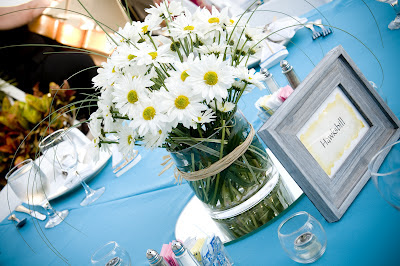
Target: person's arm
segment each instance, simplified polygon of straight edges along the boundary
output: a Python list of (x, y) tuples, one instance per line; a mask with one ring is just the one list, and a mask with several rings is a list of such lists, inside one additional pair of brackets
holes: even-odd
[[(34, 0), (27, 3), (18, 6), (10, 7), (0, 7), (0, 30), (8, 30), (22, 26), (27, 24), (40, 15), (41, 15), (45, 8), (49, 6), (52, 1), (50, 0)], [(12, 14), (2, 15), (7, 13), (24, 9), (29, 9), (27, 8), (32, 8), (32, 9), (16, 12)]]

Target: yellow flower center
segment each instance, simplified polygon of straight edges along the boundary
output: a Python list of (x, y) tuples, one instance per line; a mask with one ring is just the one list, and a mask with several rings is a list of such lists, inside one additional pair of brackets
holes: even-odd
[(117, 72), (115, 70), (115, 65), (112, 70), (112, 74), (113, 73)]
[(205, 73), (204, 78), (205, 83), (209, 85), (215, 85), (218, 81), (218, 77), (217, 73), (213, 71), (208, 71), (210, 72)]
[(136, 56), (132, 54), (129, 54), (127, 58), (129, 59), (127, 60), (131, 60), (135, 58), (136, 58)]
[(155, 108), (150, 106), (150, 107), (145, 108), (143, 112), (143, 118), (146, 120), (152, 120), (154, 117), (156, 113), (156, 112)]
[(129, 135), (128, 137), (128, 141), (127, 139), (129, 145), (131, 145), (133, 139), (132, 135)]
[(151, 52), (149, 53), (148, 53), (152, 58), (153, 61), (157, 56), (158, 55), (157, 52)]
[(161, 135), (162, 134), (162, 130), (161, 129), (157, 132)]
[(134, 90), (130, 90), (127, 96), (127, 98), (128, 102), (132, 104), (136, 103), (138, 100), (138, 96), (136, 91)]
[(186, 108), (190, 103), (189, 98), (183, 95), (178, 96), (175, 100), (175, 104), (176, 108), (181, 109), (181, 110)]
[(208, 21), (210, 24), (213, 23), (219, 23), (220, 21), (218, 17), (213, 17), (208, 20)]
[(142, 27), (142, 31), (143, 33), (147, 33), (148, 31), (148, 25), (146, 25)]
[(190, 31), (194, 30), (194, 26), (189, 25), (189, 26), (184, 27), (185, 32), (186, 31)]
[(186, 70), (182, 72), (181, 75), (181, 80), (184, 82), (189, 75), (188, 75), (186, 71), (188, 70)]
[(232, 19), (230, 19), (230, 23), (233, 24), (234, 24), (234, 20)]

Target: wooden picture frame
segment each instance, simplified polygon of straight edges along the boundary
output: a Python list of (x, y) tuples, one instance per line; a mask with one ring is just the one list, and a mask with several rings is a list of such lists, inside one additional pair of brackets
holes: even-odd
[[(368, 163), (377, 152), (386, 145), (399, 139), (400, 133), (400, 122), (364, 76), (342, 46), (338, 46), (329, 52), (292, 94), (265, 124), (259, 129), (259, 135), (328, 222), (334, 222), (340, 219), (369, 179)], [(380, 159), (380, 164), (384, 160), (384, 154)]]

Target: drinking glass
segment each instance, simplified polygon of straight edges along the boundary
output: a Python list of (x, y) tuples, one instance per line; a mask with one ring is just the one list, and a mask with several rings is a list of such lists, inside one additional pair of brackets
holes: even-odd
[(12, 168), (6, 175), (6, 180), (20, 200), (29, 205), (39, 205), (46, 209), (49, 219), (44, 228), (51, 228), (61, 223), (68, 215), (68, 210), (64, 210), (60, 212), (54, 210), (51, 206), (47, 198), (46, 191), (50, 185), (47, 177), (36, 164), (33, 160), (27, 159)]
[(130, 266), (131, 264), (131, 260), (129, 254), (114, 241), (112, 241), (97, 249), (91, 257), (91, 263), (94, 265), (118, 266)]
[[(383, 148), (373, 157), (368, 166), (371, 173), (371, 177), (377, 189), (381, 195), (389, 204), (395, 208), (400, 211), (400, 141), (397, 141), (388, 145)], [(384, 161), (378, 169), (378, 167), (384, 158)], [(386, 158), (384, 157), (386, 154)]]
[(76, 169), (78, 165), (78, 154), (75, 146), (68, 133), (66, 129), (61, 129), (54, 132), (43, 139), (39, 144), (39, 148), (45, 158), (52, 162), (54, 167), (60, 167), (62, 174), (66, 176), (71, 175), (76, 175), (85, 190), (86, 196), (80, 204), (81, 206), (85, 206), (90, 204), (97, 200), (105, 191), (105, 187), (95, 190), (91, 189), (82, 178)]
[(400, 6), (398, 2), (398, 0), (377, 0), (377, 1), (390, 4), (392, 6), (396, 13), (396, 16), (394, 20), (389, 23), (388, 28), (392, 30), (399, 29), (400, 27)]
[(282, 247), (292, 260), (301, 263), (312, 263), (321, 257), (325, 253), (327, 241), (326, 234), (321, 224), (312, 216), (306, 212), (302, 211), (294, 214), (281, 223), (278, 229), (278, 236)]

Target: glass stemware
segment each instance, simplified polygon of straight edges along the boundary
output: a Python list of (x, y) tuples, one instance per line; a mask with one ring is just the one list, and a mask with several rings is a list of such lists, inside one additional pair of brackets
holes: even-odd
[(85, 190), (86, 196), (80, 204), (81, 206), (85, 206), (90, 204), (97, 200), (105, 191), (105, 187), (102, 187), (96, 190), (91, 189), (82, 178), (76, 169), (78, 165), (78, 154), (75, 145), (68, 134), (67, 130), (61, 129), (54, 132), (43, 139), (39, 144), (39, 149), (48, 160), (53, 163), (53, 167), (59, 167), (63, 175), (67, 176), (71, 175), (75, 175), (78, 177), (81, 184)]
[(389, 23), (388, 28), (392, 30), (399, 29), (400, 27), (400, 6), (398, 2), (398, 0), (377, 0), (377, 1), (390, 4), (392, 6), (396, 13), (396, 16), (394, 20)]
[[(400, 140), (386, 146), (379, 151), (372, 159), (368, 166), (371, 173), (371, 177), (377, 189), (383, 198), (392, 206), (396, 209), (400, 211)], [(384, 154), (387, 154), (382, 164), (378, 170), (378, 165), (382, 162)]]
[(27, 204), (41, 206), (46, 209), (49, 219), (44, 228), (51, 228), (62, 222), (67, 216), (69, 212), (67, 209), (60, 212), (53, 210), (48, 200), (46, 191), (50, 185), (47, 177), (36, 164), (33, 160), (27, 159), (12, 168), (6, 175), (6, 180), (20, 200)]
[(106, 244), (95, 251), (91, 258), (92, 265), (122, 266), (130, 266), (131, 264), (131, 260), (129, 254), (114, 241), (111, 241)]
[(292, 260), (301, 263), (311, 263), (319, 259), (325, 253), (327, 241), (326, 234), (321, 224), (312, 216), (306, 212), (303, 211), (296, 213), (282, 222), (278, 228), (278, 236), (282, 247)]

